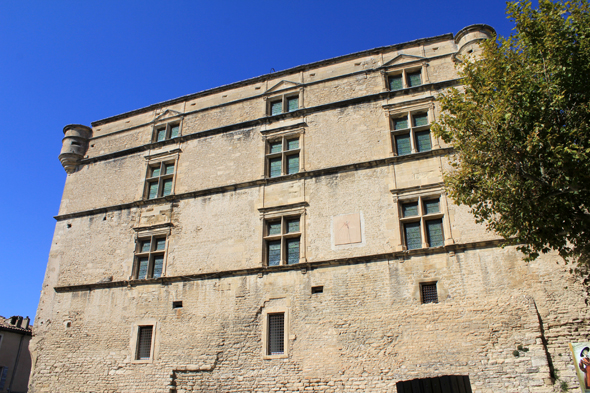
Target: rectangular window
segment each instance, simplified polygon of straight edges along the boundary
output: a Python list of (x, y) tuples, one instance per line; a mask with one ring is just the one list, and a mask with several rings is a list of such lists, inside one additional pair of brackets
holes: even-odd
[(140, 237), (137, 242), (135, 257), (135, 264), (134, 279), (142, 279), (157, 278), (162, 276), (166, 249), (166, 235), (157, 235), (159, 236)]
[(415, 71), (417, 72), (412, 72), (407, 74), (407, 81), (408, 87), (413, 87), (418, 86), (422, 84), (421, 73), (420, 71)]
[(148, 167), (148, 172), (146, 178), (146, 199), (153, 199), (170, 195), (172, 194), (173, 190), (175, 167), (175, 162), (160, 162), (155, 164), (150, 164)]
[(284, 136), (278, 139), (274, 139), (267, 142), (267, 151), (266, 155), (267, 165), (267, 176), (271, 178), (286, 175), (299, 173), (300, 169), (300, 137), (298, 136)]
[(397, 74), (399, 75), (393, 75), (389, 76), (389, 87), (391, 91), (404, 89), (403, 88), (403, 78), (402, 74)]
[(138, 336), (136, 350), (136, 360), (147, 360), (151, 359), (152, 340), (153, 330), (153, 326), (138, 326)]
[(440, 198), (427, 198), (419, 197), (417, 201), (401, 203), (401, 212), (400, 210), (402, 234), (405, 246), (407, 250), (418, 249), (424, 247), (423, 240), (424, 238), (428, 247), (444, 247), (443, 220), (442, 222), (443, 215), (440, 209)]
[(270, 116), (274, 116), (283, 113), (291, 112), (295, 111), (299, 109), (299, 95), (294, 95), (285, 95), (278, 97), (273, 98), (268, 100), (268, 107), (267, 112)]
[(422, 85), (421, 69), (414, 69), (407, 70), (409, 69), (404, 69), (400, 71), (396, 71), (396, 73), (390, 74), (387, 77), (387, 82), (390, 91), (402, 90), (401, 89), (414, 87)]
[(421, 284), (421, 294), (422, 302), (423, 304), (432, 303), (438, 303), (437, 285), (436, 281), (435, 283), (427, 283)]
[(282, 109), (283, 103), (282, 105), (282, 100), (278, 101), (271, 102), (271, 115), (275, 115), (280, 114), (283, 112)]
[(300, 220), (300, 216), (295, 217), (281, 217), (274, 219), (265, 220), (264, 237), (266, 261), (267, 266), (275, 266), (299, 263), (301, 253), (300, 246), (301, 239)]
[(395, 154), (399, 156), (410, 154), (413, 152), (422, 152), (432, 150), (432, 145), (427, 112), (418, 112), (416, 113), (407, 113), (401, 116), (397, 117), (391, 119), (392, 137), (392, 141)]
[(285, 328), (285, 322), (284, 313), (277, 313), (273, 314), (267, 314), (268, 322), (267, 355), (280, 355), (284, 354), (285, 350), (284, 346)]
[(180, 136), (180, 123), (169, 123), (165, 124), (159, 125), (154, 128), (154, 139), (153, 137), (154, 142), (160, 142), (166, 140), (172, 139)]

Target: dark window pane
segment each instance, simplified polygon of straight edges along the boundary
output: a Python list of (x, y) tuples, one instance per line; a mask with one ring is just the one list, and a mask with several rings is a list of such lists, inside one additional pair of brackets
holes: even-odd
[(277, 158), (272, 158), (269, 160), (270, 172), (270, 177), (276, 177), (281, 175), (281, 167), (282, 161), (280, 157), (275, 157)]
[(411, 87), (418, 86), (422, 84), (421, 79), (421, 73), (419, 72), (414, 72), (416, 73), (412, 73), (408, 74), (408, 86)]
[(278, 266), (280, 263), (281, 246), (281, 242), (280, 240), (278, 241), (272, 241), (268, 242), (268, 265), (271, 266)]
[(287, 174), (295, 174), (299, 172), (299, 156), (297, 155), (292, 155), (287, 157)]
[(150, 250), (150, 244), (151, 244), (150, 240), (146, 240), (148, 241), (142, 241), (141, 243), (140, 252), (149, 252)]
[(158, 197), (158, 182), (151, 182), (153, 183), (149, 183), (149, 188), (148, 199), (153, 199)]
[(406, 243), (407, 250), (418, 249), (422, 247), (421, 243), (420, 226), (420, 222), (414, 223), (408, 223), (404, 224), (405, 237)]
[(278, 222), (272, 222), (268, 224), (268, 235), (277, 235), (281, 234), (281, 225), (280, 221)]
[(299, 147), (299, 138), (295, 139), (291, 139), (287, 141), (287, 150), (291, 150), (298, 149)]
[(424, 284), (421, 286), (422, 298), (422, 303), (426, 304), (427, 303), (438, 303), (437, 287), (435, 282), (432, 284)]
[(157, 130), (157, 142), (162, 141), (166, 139), (166, 129), (164, 128), (162, 128)]
[(282, 113), (282, 101), (271, 102), (271, 115), (276, 115)]
[(407, 118), (399, 118), (393, 120), (393, 128), (394, 130), (407, 129), (408, 127), (408, 122)]
[(268, 314), (268, 354), (271, 355), (284, 354), (284, 314)]
[(437, 199), (433, 200), (428, 200), (424, 202), (424, 214), (428, 214), (439, 213), (440, 211), (439, 205), (439, 201), (440, 200)]
[(416, 132), (416, 143), (417, 151), (420, 152), (425, 151), (429, 151), (432, 149), (431, 144), (430, 133), (427, 129), (427, 131)]
[(159, 238), (161, 239), (156, 239), (155, 242), (156, 243), (155, 250), (164, 250), (165, 248), (166, 243), (166, 239), (164, 238)]
[(151, 349), (152, 333), (153, 326), (141, 326), (138, 333), (137, 356), (137, 360), (150, 360)]
[(390, 76), (389, 79), (389, 86), (390, 90), (399, 90), (403, 88), (402, 77), (401, 73), (400, 75)]
[(287, 239), (287, 264), (294, 264), (299, 263), (300, 253), (300, 240), (301, 239), (298, 238), (294, 239)]
[(289, 220), (287, 223), (287, 233), (295, 233), (300, 231), (300, 221), (299, 219), (295, 219), (293, 220)]
[(439, 247), (444, 245), (444, 242), (442, 228), (442, 218), (437, 220), (432, 220), (426, 221), (426, 226), (428, 241), (430, 247)]
[(298, 97), (291, 97), (293, 98), (288, 98), (287, 101), (288, 111), (290, 112), (299, 109), (298, 102)]
[(404, 217), (408, 217), (417, 216), (418, 214), (418, 203), (408, 203), (402, 205), (402, 216)]
[(427, 114), (417, 114), (413, 116), (414, 126), (417, 127), (421, 126), (428, 125), (428, 118)]
[(160, 174), (161, 170), (160, 166), (156, 166), (158, 167), (153, 167), (151, 170), (151, 177), (158, 177)]
[(396, 152), (398, 156), (404, 155), (411, 154), (411, 144), (410, 137), (409, 133), (404, 135), (399, 135), (395, 137)]
[(154, 262), (153, 273), (152, 278), (157, 278), (161, 276), (162, 274), (164, 257), (160, 255), (154, 257)]
[(179, 133), (179, 125), (173, 125), (172, 127), (171, 125), (170, 138), (173, 138), (178, 137)]
[(138, 261), (138, 272), (137, 279), (143, 279), (147, 278), (147, 276), (149, 260), (148, 258), (140, 258)]
[(274, 141), (276, 142), (272, 142), (268, 145), (270, 145), (270, 153), (278, 153), (282, 151), (282, 142), (280, 141)]
[(173, 174), (174, 172), (174, 164), (166, 164), (165, 167), (165, 174)]
[(163, 181), (163, 187), (162, 196), (166, 196), (171, 194), (172, 188), (173, 179), (167, 179)]

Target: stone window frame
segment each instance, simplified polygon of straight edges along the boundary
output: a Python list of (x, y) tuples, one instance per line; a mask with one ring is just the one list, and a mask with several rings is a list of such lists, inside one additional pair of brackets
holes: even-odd
[[(163, 142), (169, 140), (177, 139), (182, 136), (183, 117), (172, 120), (168, 118), (163, 121), (156, 122), (152, 128), (152, 143)], [(172, 129), (174, 126), (178, 126), (178, 134), (172, 138), (171, 133)], [(158, 141), (158, 135), (161, 130), (165, 130), (165, 138)]]
[[(262, 313), (262, 358), (265, 360), (280, 359), (289, 358), (290, 320), (290, 310), (288, 306), (270, 306), (272, 307), (265, 308)], [(281, 354), (269, 354), (269, 315), (275, 314), (283, 314), (284, 318), (283, 322), (284, 324), (283, 338), (284, 344), (283, 343), (284, 352)]]
[[(288, 266), (286, 258), (286, 239), (299, 237), (299, 259), (297, 263), (301, 263), (306, 262), (305, 232), (306, 224), (306, 209), (307, 203), (300, 203), (298, 204), (269, 208), (261, 208), (262, 234), (262, 260), (261, 265), (265, 267), (269, 267), (268, 252), (268, 241), (275, 241), (280, 239), (281, 243), (281, 255), (279, 265), (272, 266)], [(299, 218), (299, 232), (285, 233), (286, 221), (294, 218)], [(281, 220), (281, 234), (277, 235), (268, 235), (268, 224)]]
[[(402, 64), (383, 67), (385, 68), (382, 72), (382, 79), (384, 91), (399, 91), (424, 85), (430, 83), (430, 82), (427, 70), (428, 64), (428, 59), (424, 59), (408, 62)], [(420, 85), (410, 86), (408, 79), (408, 75), (420, 72), (421, 81)], [(395, 76), (401, 76), (402, 84), (402, 88), (393, 90), (390, 87), (390, 79)]]
[[(399, 209), (400, 225), (402, 240), (402, 244), (405, 250), (409, 250), (408, 245), (408, 239), (406, 239), (406, 225), (410, 224), (419, 223), (421, 247), (412, 248), (414, 249), (434, 248), (429, 243), (429, 237), (427, 229), (427, 222), (436, 221), (440, 220), (442, 235), (442, 242), (444, 247), (444, 227), (443, 223), (444, 213), (442, 210), (440, 195), (419, 195), (419, 196), (402, 200), (398, 203)], [(434, 213), (427, 213), (425, 207), (426, 202), (434, 200), (438, 200), (438, 212)], [(404, 205), (415, 204), (417, 205), (417, 214), (410, 216), (404, 216), (403, 211)], [(442, 247), (440, 246), (433, 246), (436, 247)]]
[[(271, 179), (297, 174), (305, 171), (304, 160), (305, 154), (305, 128), (299, 124), (292, 128), (288, 127), (271, 130), (262, 131), (264, 143), (264, 164), (263, 177), (266, 178)], [(288, 170), (287, 156), (295, 155), (297, 152), (299, 159), (299, 168), (297, 173), (286, 173)], [(281, 157), (281, 174), (278, 176), (271, 177), (271, 173), (270, 160), (277, 157)], [(286, 144), (288, 140), (292, 140), (298, 138), (299, 140), (299, 145), (298, 149), (289, 150), (285, 150)], [(278, 153), (271, 153), (271, 144), (278, 140), (282, 141), (283, 150)]]
[[(266, 97), (264, 97), (266, 110), (265, 111), (266, 115), (270, 117), (279, 115), (287, 113), (292, 113), (297, 111), (303, 108), (303, 88), (297, 87), (298, 91), (288, 91), (281, 94), (272, 94)], [(280, 102), (282, 111), (279, 113), (272, 114), (272, 108), (273, 104), (277, 103)], [(297, 102), (298, 106), (297, 109), (289, 110), (289, 100), (294, 99), (292, 98), (297, 98)]]
[[(431, 124), (436, 120), (435, 103), (434, 97), (428, 97), (422, 99), (406, 102), (384, 105), (384, 111), (389, 123), (388, 135), (390, 156), (402, 157), (409, 156), (414, 154), (426, 152), (441, 148), (438, 138), (434, 137), (430, 131)], [(418, 151), (416, 137), (416, 133), (425, 131), (429, 131), (431, 149), (429, 150)], [(409, 135), (411, 149), (411, 153), (398, 155), (396, 137), (402, 135)], [(413, 122), (414, 116), (421, 113), (427, 113), (428, 124), (423, 126), (414, 126)], [(408, 124), (408, 128), (395, 130), (395, 120), (406, 117)]]
[[(178, 169), (179, 149), (177, 149), (173, 152), (169, 152), (145, 157), (147, 162), (144, 188), (143, 195), (143, 200), (153, 201), (175, 195), (175, 186)], [(150, 188), (150, 184), (158, 181), (158, 187), (157, 196), (153, 198), (149, 198)], [(163, 195), (164, 189), (164, 181), (172, 178), (171, 190), (170, 194)], [(174, 172), (170, 174), (162, 173), (164, 166), (174, 164)], [(153, 170), (159, 167), (160, 171), (160, 175), (156, 176), (152, 176)]]
[[(132, 269), (131, 280), (145, 280), (154, 279), (154, 277), (149, 277), (149, 272), (153, 270), (153, 257), (156, 255), (163, 255), (162, 272), (158, 278), (166, 276), (167, 266), (168, 249), (171, 231), (169, 226), (163, 227), (165, 228), (147, 229), (138, 228), (134, 238), (135, 247), (133, 264)], [(154, 240), (165, 238), (165, 246), (164, 250), (151, 250), (148, 252), (139, 252), (143, 241), (150, 238), (150, 247), (153, 248)], [(139, 259), (146, 256), (147, 255), (149, 259), (148, 264), (148, 272), (146, 278), (140, 279), (138, 278), (139, 268)]]
[[(448, 209), (448, 201), (442, 183), (438, 183), (429, 185), (414, 187), (408, 189), (392, 190), (394, 202), (397, 206), (397, 215), (399, 224), (399, 236), (397, 244), (396, 251), (417, 251), (448, 246), (454, 244), (449, 218)], [(427, 240), (426, 221), (436, 220), (440, 218), (443, 240), (443, 246), (430, 247)], [(408, 250), (405, 236), (405, 223), (411, 223), (413, 222), (420, 222), (420, 227), (421, 247)], [(423, 214), (424, 201), (439, 199), (439, 212), (432, 214)], [(403, 205), (409, 203), (418, 203), (418, 216), (403, 217)]]
[[(159, 324), (156, 319), (145, 319), (133, 323), (130, 335), (130, 358), (132, 364), (152, 364), (157, 357), (159, 344), (158, 333)], [(149, 359), (138, 359), (139, 343), (139, 331), (141, 327), (147, 327), (152, 326), (152, 333)]]

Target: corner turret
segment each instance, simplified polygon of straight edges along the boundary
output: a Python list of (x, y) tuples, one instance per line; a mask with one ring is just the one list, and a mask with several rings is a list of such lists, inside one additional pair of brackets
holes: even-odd
[(69, 175), (75, 172), (78, 165), (86, 152), (88, 144), (88, 141), (92, 134), (92, 129), (86, 126), (77, 124), (72, 124), (64, 127), (63, 131), (65, 136), (62, 141), (62, 147), (59, 158), (65, 170)]

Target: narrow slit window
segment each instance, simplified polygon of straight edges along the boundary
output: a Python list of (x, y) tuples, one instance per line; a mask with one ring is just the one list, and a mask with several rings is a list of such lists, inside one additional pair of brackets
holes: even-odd
[(153, 326), (140, 326), (138, 332), (138, 340), (137, 347), (136, 360), (149, 360), (151, 357), (151, 350), (153, 330)]
[(267, 355), (280, 355), (284, 354), (284, 339), (285, 335), (284, 328), (284, 313), (279, 313), (275, 314), (268, 314), (268, 344)]

